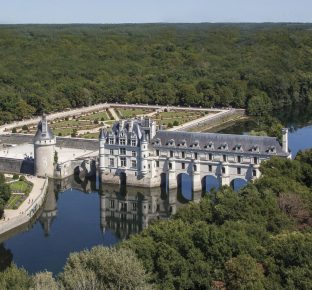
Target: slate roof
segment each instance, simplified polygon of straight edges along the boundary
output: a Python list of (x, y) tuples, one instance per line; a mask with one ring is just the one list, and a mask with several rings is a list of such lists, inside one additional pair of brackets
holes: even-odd
[[(288, 154), (283, 151), (281, 145), (275, 137), (240, 135), (229, 134), (207, 133), (202, 133), (165, 131), (160, 130), (156, 133), (155, 137), (150, 141), (157, 146), (157, 139), (160, 140), (160, 146), (164, 146), (169, 145), (170, 140), (174, 140), (173, 147), (179, 147), (203, 149), (205, 150), (229, 152), (252, 152), (260, 154), (268, 154), (284, 156), (288, 156)], [(197, 142), (198, 147), (193, 146)], [(211, 147), (208, 147), (210, 143)]]
[(121, 131), (125, 131), (124, 132), (127, 136), (129, 139), (131, 136), (131, 134), (135, 134), (140, 141), (143, 135), (143, 132), (141, 128), (142, 124), (141, 126), (140, 120), (134, 119), (136, 120), (130, 120), (115, 122), (113, 126), (111, 131), (115, 133), (117, 136)]
[(49, 140), (54, 138), (54, 135), (51, 129), (48, 125), (48, 123), (44, 114), (42, 117), (42, 119), (39, 123), (37, 127), (37, 131), (34, 138), (35, 141), (45, 140)]

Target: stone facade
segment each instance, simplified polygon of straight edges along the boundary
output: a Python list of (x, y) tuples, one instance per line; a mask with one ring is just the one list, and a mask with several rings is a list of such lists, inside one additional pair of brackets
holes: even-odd
[(56, 139), (53, 133), (49, 127), (47, 120), (44, 114), (41, 120), (38, 125), (36, 134), (34, 138), (34, 174), (37, 176), (46, 177), (44, 176), (50, 177), (54, 177), (54, 155), (55, 151)]
[(281, 146), (276, 138), (270, 137), (225, 134), (180, 132), (156, 130), (156, 124), (152, 119), (145, 118), (116, 122), (110, 131), (101, 130), (99, 139), (100, 143), (99, 154), (99, 171), (103, 183), (125, 183), (132, 186), (151, 187), (158, 187), (165, 183), (168, 189), (179, 187), (182, 173), (191, 177), (193, 191), (202, 190), (207, 176), (215, 177), (220, 185), (230, 185), (232, 181), (239, 178), (248, 181), (260, 177), (259, 166), (261, 162), (275, 156), (289, 158), (287, 129), (283, 129), (283, 141)]

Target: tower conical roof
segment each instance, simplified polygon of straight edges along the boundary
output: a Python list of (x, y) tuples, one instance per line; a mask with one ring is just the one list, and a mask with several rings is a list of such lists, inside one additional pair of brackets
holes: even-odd
[(35, 141), (46, 140), (50, 140), (54, 138), (54, 135), (52, 131), (48, 125), (47, 119), (45, 114), (42, 115), (42, 119), (39, 123), (37, 127), (37, 131), (35, 136), (34, 139)]

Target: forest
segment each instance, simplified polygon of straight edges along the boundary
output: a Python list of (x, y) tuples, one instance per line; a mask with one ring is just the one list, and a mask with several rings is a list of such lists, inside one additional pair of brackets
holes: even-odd
[(241, 290), (251, 289), (262, 290), (296, 289), (307, 290), (312, 289), (312, 149), (297, 153), (296, 160), (277, 158), (261, 163), (260, 167), (262, 177), (237, 192), (226, 186), (205, 196), (199, 203), (192, 202), (179, 209), (176, 215), (168, 220), (156, 221), (140, 233), (112, 248), (97, 246), (90, 250), (74, 253), (70, 255), (61, 273), (56, 278), (49, 272), (41, 272), (31, 276), (23, 269), (17, 267), (13, 264), (5, 269), (4, 264), (8, 265), (12, 257), (9, 250), (0, 247), (0, 251), (6, 251), (7, 259), (0, 264), (0, 289), (72, 289), (197, 289), (218, 289)]
[(17, 119), (22, 119), (44, 112), (51, 112), (103, 102), (126, 102), (130, 103), (171, 104), (187, 106), (223, 107), (229, 106), (247, 108), (249, 114), (259, 116), (281, 109), (286, 106), (312, 103), (312, 25), (308, 24), (146, 24), (142, 25), (0, 25), (0, 124)]

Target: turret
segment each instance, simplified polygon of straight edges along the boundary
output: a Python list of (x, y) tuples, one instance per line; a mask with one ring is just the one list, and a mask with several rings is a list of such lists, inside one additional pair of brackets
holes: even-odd
[(283, 128), (282, 131), (282, 148), (285, 153), (289, 153), (288, 144), (288, 128)]
[(141, 165), (140, 167), (142, 175), (145, 175), (147, 173), (148, 169), (147, 170), (148, 164), (147, 165), (148, 149), (148, 143), (146, 139), (145, 133), (143, 133), (141, 140), (140, 146), (141, 158)]
[(105, 167), (105, 133), (103, 128), (101, 128), (99, 138), (99, 166), (100, 172), (103, 172)]
[(34, 172), (36, 176), (42, 176), (54, 177), (54, 159), (56, 139), (52, 131), (49, 127), (45, 114), (43, 114), (42, 119), (38, 125), (36, 134), (34, 138), (34, 158), (35, 172)]

